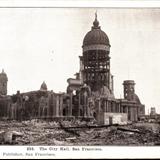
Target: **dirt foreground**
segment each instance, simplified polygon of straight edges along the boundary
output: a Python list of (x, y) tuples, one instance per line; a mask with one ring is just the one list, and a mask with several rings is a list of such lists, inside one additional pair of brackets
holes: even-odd
[(149, 146), (160, 145), (160, 125), (155, 123), (136, 123), (128, 125), (122, 126), (102, 126), (98, 127), (96, 123), (87, 122), (83, 121), (64, 121), (60, 123), (51, 121), (50, 122), (44, 121), (34, 120), (29, 121), (18, 122), (14, 121), (0, 121), (0, 144), (3, 145), (58, 145), (68, 146), (72, 145), (81, 146), (94, 145), (98, 145), (105, 146), (103, 145), (122, 146)]

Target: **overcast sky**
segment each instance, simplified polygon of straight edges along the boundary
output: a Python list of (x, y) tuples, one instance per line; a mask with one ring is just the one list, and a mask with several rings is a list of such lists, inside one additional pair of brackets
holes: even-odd
[(160, 113), (160, 105), (159, 101), (160, 97), (160, 17), (160, 9), (135, 9), (87, 8), (20, 8), (0, 8), (0, 69), (5, 68), (4, 69), (8, 76), (8, 94), (14, 94), (18, 90), (25, 92), (40, 89), (40, 85), (45, 81), (49, 90), (53, 90), (55, 92), (62, 92), (66, 91), (67, 83), (67, 79), (74, 76), (75, 73), (79, 71), (79, 56), (82, 55), (82, 43), (85, 35), (91, 28), (94, 18), (94, 14), (97, 9), (98, 12), (98, 18), (102, 30), (105, 31), (109, 38), (111, 46), (110, 57), (111, 55), (111, 71), (114, 76), (114, 91), (116, 98), (123, 98), (123, 80), (131, 79), (136, 81), (135, 90), (142, 103), (146, 105), (146, 112), (147, 114), (150, 107), (156, 107), (156, 111)]

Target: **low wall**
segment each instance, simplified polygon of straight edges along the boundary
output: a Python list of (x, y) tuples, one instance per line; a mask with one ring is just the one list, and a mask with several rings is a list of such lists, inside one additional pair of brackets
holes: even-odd
[(128, 117), (127, 113), (110, 113), (104, 112), (106, 113), (102, 113), (99, 117), (98, 122), (105, 125), (118, 124), (123, 125), (127, 124), (128, 118)]

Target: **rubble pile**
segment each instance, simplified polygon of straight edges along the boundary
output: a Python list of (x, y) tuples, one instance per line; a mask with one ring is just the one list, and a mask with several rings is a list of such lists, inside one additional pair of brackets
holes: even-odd
[(72, 121), (67, 121), (57, 122), (49, 121), (51, 122), (40, 120), (32, 120), (30, 121), (25, 121), (21, 122), (13, 121), (0, 121), (0, 144), (3, 145), (43, 145), (107, 145), (118, 146), (116, 145), (123, 146), (149, 146), (160, 145), (160, 125), (152, 123), (138, 123), (121, 126), (100, 126), (95, 123), (76, 120)]

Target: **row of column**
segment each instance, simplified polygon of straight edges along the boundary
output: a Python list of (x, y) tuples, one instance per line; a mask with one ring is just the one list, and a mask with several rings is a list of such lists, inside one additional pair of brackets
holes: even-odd
[(102, 104), (101, 102), (102, 109), (103, 107), (104, 112), (114, 112), (117, 113), (115, 112), (120, 113), (121, 112), (121, 108), (120, 103), (116, 103), (115, 101), (111, 101), (105, 100)]
[(128, 119), (133, 121), (137, 121), (138, 115), (138, 108), (135, 106), (120, 105), (122, 104), (120, 103), (119, 103), (112, 101), (104, 100), (103, 103), (99, 101), (100, 104), (102, 109), (103, 109), (104, 112), (108, 112), (119, 113), (127, 113), (128, 115)]
[(46, 105), (44, 104), (43, 106), (39, 105), (39, 118), (47, 118), (62, 117), (63, 115), (63, 110), (64, 108), (67, 109), (67, 115), (65, 116), (70, 116), (72, 113), (72, 106), (70, 102), (72, 100), (72, 96), (70, 96), (69, 103), (67, 104), (63, 104), (63, 95), (59, 94), (55, 95), (51, 95), (48, 97), (47, 97), (45, 101), (46, 101)]
[[(102, 112), (122, 113), (127, 113), (128, 115), (128, 119), (131, 120), (137, 120), (137, 108), (133, 106), (121, 105), (122, 104), (115, 101), (103, 100), (101, 100), (101, 99), (96, 102), (95, 107), (96, 109), (98, 106), (98, 111), (102, 110)], [(73, 115), (72, 110), (73, 112), (72, 96), (73, 98), (72, 92), (68, 98), (68, 100), (66, 104), (63, 104), (63, 95), (55, 95), (55, 99), (53, 99), (51, 100), (56, 102), (51, 105), (49, 103), (47, 110), (47, 117), (59, 117), (64, 116), (63, 113), (63, 109), (67, 108), (66, 109), (67, 113), (65, 116), (71, 117)], [(91, 113), (90, 114), (91, 110), (89, 110), (89, 106), (87, 97), (85, 96), (84, 95), (83, 104), (81, 104), (80, 99), (80, 94), (79, 96), (78, 111), (77, 116), (80, 116), (89, 117)], [(80, 112), (81, 110), (82, 112), (82, 113)]]
[[(85, 94), (82, 96), (81, 94), (77, 95), (79, 96), (78, 99), (78, 115), (77, 116), (89, 117), (90, 116), (89, 109), (88, 96), (89, 95)], [(83, 97), (83, 100), (80, 99)]]

